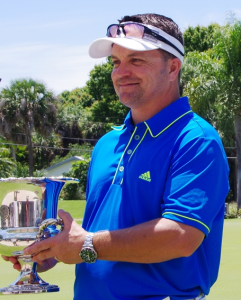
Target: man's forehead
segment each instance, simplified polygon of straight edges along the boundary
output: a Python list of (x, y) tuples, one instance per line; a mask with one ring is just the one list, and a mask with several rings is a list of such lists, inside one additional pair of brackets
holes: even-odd
[(156, 52), (159, 50), (140, 51), (130, 49), (120, 46), (116, 44), (113, 44), (112, 46), (111, 57), (114, 58), (121, 56), (133, 57), (136, 56), (151, 56)]

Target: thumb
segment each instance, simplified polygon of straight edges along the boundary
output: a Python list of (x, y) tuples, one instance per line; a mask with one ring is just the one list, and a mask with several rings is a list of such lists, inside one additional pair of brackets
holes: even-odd
[(73, 219), (71, 215), (69, 215), (71, 214), (61, 209), (59, 209), (58, 212), (59, 217), (62, 219), (65, 225), (65, 226), (72, 223)]

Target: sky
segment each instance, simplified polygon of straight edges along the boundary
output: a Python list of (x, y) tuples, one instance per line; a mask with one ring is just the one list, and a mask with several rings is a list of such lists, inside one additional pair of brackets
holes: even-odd
[(66, 90), (72, 90), (78, 87), (83, 87), (89, 78), (89, 73), (95, 65), (107, 61), (104, 59), (91, 59), (88, 54), (88, 46), (96, 39), (105, 36), (107, 27), (125, 15), (148, 13), (155, 13), (164, 15), (173, 19), (183, 31), (189, 26), (194, 27), (198, 25), (207, 26), (211, 23), (217, 23), (223, 25), (227, 19), (227, 15), (232, 12), (236, 18), (241, 19), (241, 0), (206, 0), (198, 1), (174, 0), (170, 1), (154, 0), (123, 0), (119, 1), (103, 0), (28, 0), (0, 0), (0, 79), (0, 90), (10, 85), (11, 80), (29, 78), (42, 82), (57, 95)]

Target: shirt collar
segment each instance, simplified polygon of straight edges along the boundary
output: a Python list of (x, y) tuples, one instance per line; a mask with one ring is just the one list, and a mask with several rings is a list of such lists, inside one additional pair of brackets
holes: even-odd
[[(151, 118), (147, 120), (144, 122), (137, 124), (137, 126), (142, 126), (144, 125), (148, 127), (152, 136), (157, 136), (174, 122), (187, 113), (191, 112), (191, 108), (187, 97), (182, 97), (172, 103), (168, 106), (163, 109)], [(130, 110), (125, 119), (123, 127), (119, 127), (119, 130), (121, 130), (125, 128), (125, 127), (131, 130), (134, 130), (135, 126), (133, 124), (131, 115), (131, 111)]]
[(149, 129), (152, 136), (156, 136), (166, 129), (172, 124), (187, 113), (191, 112), (191, 108), (187, 97), (182, 97), (172, 103), (168, 106), (163, 109), (151, 118), (148, 120), (144, 122), (147, 126)]

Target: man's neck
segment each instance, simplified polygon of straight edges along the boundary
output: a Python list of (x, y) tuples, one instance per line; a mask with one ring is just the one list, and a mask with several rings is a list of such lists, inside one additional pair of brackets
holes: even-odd
[(167, 101), (160, 101), (155, 104), (157, 105), (148, 105), (144, 107), (132, 108), (131, 111), (133, 124), (135, 125), (139, 123), (143, 122), (149, 119), (155, 115), (166, 107), (180, 98), (179, 92), (176, 96), (169, 99), (164, 99)]

